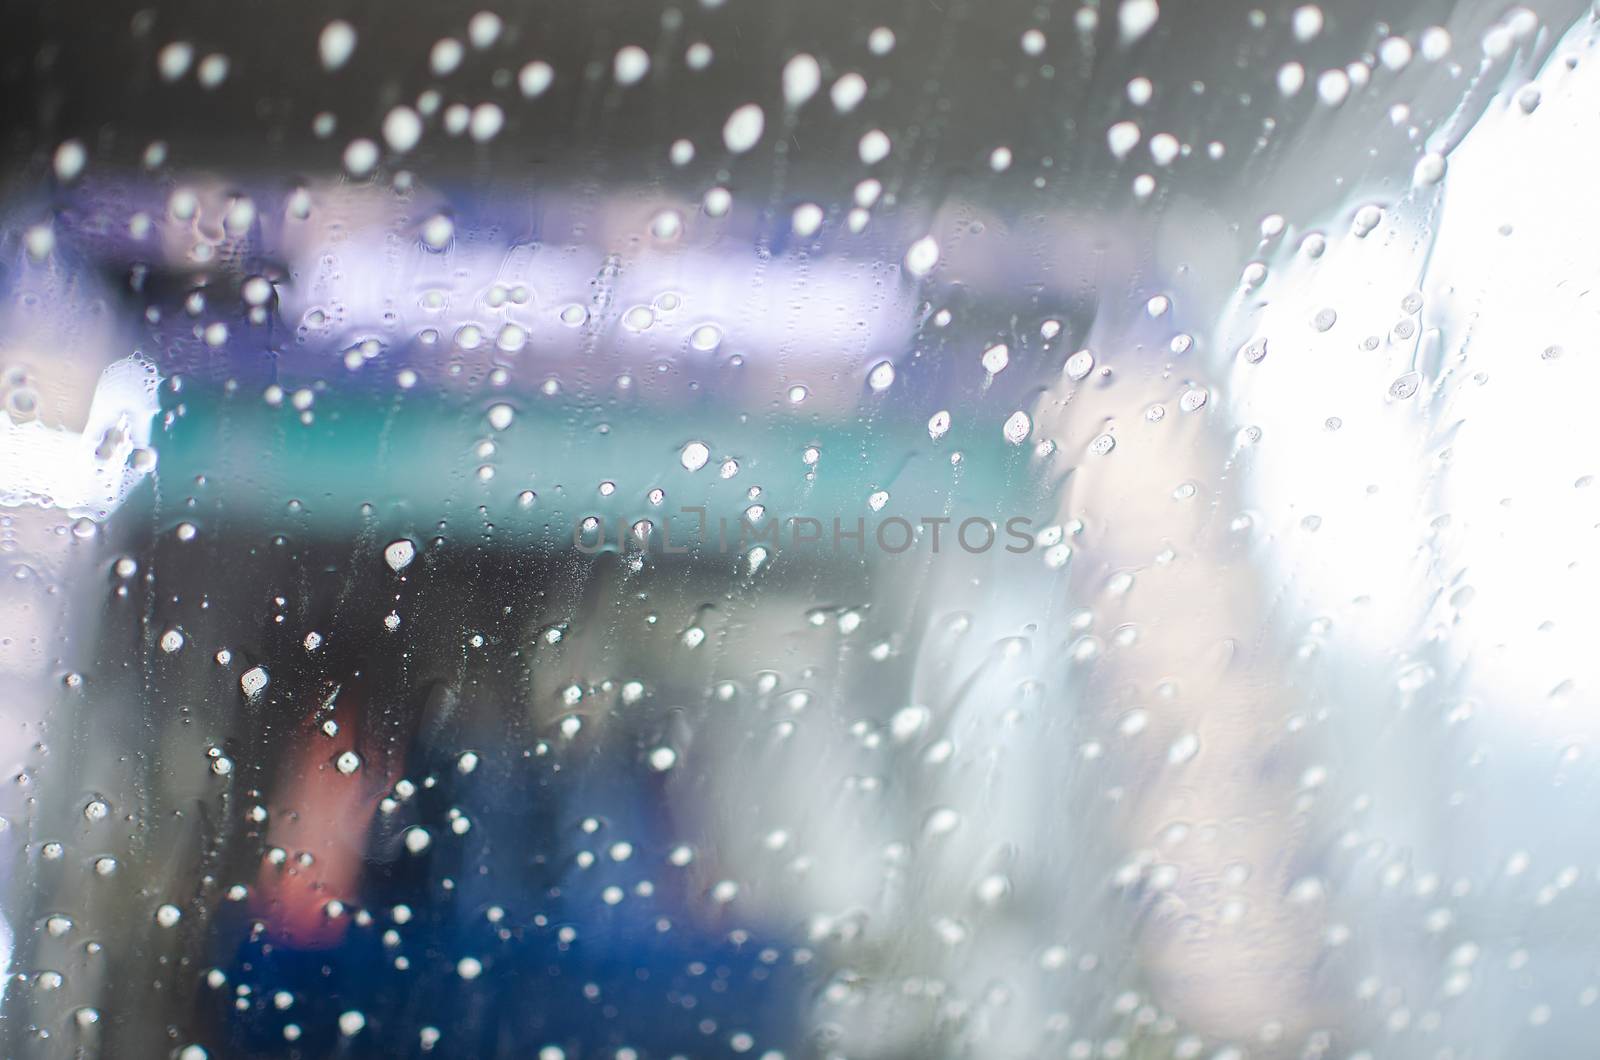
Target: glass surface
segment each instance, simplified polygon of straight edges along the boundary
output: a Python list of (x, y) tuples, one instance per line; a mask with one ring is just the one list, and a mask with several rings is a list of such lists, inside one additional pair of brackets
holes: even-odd
[(1600, 732), (1595, 395), (1600, 392), (1600, 59), (1595, 11), (1580, 2), (1085, 3), (685, 0), (516, 5), (168, 3), (141, 9), (69, 2), (6, 6), (0, 71), (0, 1054), (9, 1057), (459, 1057), (930, 1060), (1448, 1060), (1591, 1057), (1600, 1034)]

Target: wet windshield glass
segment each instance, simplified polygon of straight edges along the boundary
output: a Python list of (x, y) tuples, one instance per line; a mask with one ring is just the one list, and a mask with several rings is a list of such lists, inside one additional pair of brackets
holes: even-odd
[(897, 1060), (1369, 1060), (1587, 1056), (1600, 1029), (1600, 952), (1585, 936), (1600, 889), (1592, 603), (1597, 352), (1597, 24), (1582, 3), (1052, 4), (710, 0), (517, 6), (174, 4), (113, 10), (72, 0), (7, 12), (0, 89), (0, 1053), (6, 1056), (714, 1058)]

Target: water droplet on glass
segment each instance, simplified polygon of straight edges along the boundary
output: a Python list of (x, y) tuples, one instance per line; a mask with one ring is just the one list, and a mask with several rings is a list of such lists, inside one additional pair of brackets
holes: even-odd
[(1442, 27), (1434, 26), (1424, 30), (1420, 38), (1420, 50), (1424, 59), (1431, 62), (1440, 60), (1448, 53), (1452, 45), (1451, 34)]
[(241, 688), (246, 696), (254, 696), (266, 688), (269, 682), (269, 675), (264, 667), (257, 665), (247, 670), (241, 675), (240, 682)]
[(1415, 395), (1421, 386), (1421, 378), (1420, 373), (1413, 371), (1404, 374), (1393, 381), (1388, 391), (1390, 397), (1397, 400), (1405, 400)]
[(384, 560), (394, 572), (398, 572), (409, 566), (415, 558), (416, 552), (415, 544), (407, 539), (398, 539), (384, 548)]
[(1125, 158), (1141, 139), (1141, 131), (1139, 126), (1131, 121), (1124, 120), (1113, 124), (1107, 131), (1107, 142), (1112, 155), (1118, 159)]
[(1292, 26), (1295, 39), (1301, 43), (1309, 42), (1321, 32), (1324, 24), (1323, 12), (1315, 5), (1305, 5), (1295, 9), (1292, 16)]
[(700, 470), (708, 462), (710, 454), (709, 448), (701, 441), (691, 441), (684, 446), (680, 454), (680, 463), (687, 471), (694, 472)]
[(547, 62), (536, 60), (523, 65), (518, 74), (518, 89), (525, 98), (532, 99), (540, 97), (554, 81), (554, 70)]
[(1352, 232), (1359, 238), (1363, 238), (1372, 232), (1383, 219), (1383, 210), (1374, 204), (1366, 204), (1357, 210), (1352, 223)]
[(651, 235), (656, 239), (662, 241), (673, 241), (681, 235), (683, 230), (683, 217), (676, 210), (661, 210), (655, 215), (650, 224)]
[(891, 142), (888, 136), (880, 129), (872, 129), (862, 136), (858, 145), (858, 156), (863, 163), (870, 166), (878, 163), (888, 156), (891, 150)]
[(1447, 165), (1445, 157), (1441, 153), (1434, 151), (1429, 151), (1420, 158), (1415, 167), (1413, 177), (1413, 184), (1419, 187), (1431, 186), (1440, 182), (1445, 176)]
[(477, 105), (472, 109), (468, 128), (469, 136), (476, 142), (483, 143), (492, 139), (502, 130), (504, 123), (504, 112), (496, 103), (485, 102)]
[(1286, 97), (1293, 97), (1303, 88), (1305, 81), (1305, 70), (1301, 63), (1295, 62), (1284, 63), (1279, 69), (1276, 78), (1276, 83), (1280, 93)]
[(1004, 424), (1003, 433), (1007, 441), (1013, 445), (1020, 445), (1025, 441), (1031, 430), (1032, 425), (1029, 417), (1024, 411), (1018, 410), (1011, 415)]
[(837, 79), (830, 90), (830, 98), (836, 110), (841, 113), (849, 113), (865, 98), (867, 91), (866, 81), (859, 73), (848, 72)]
[(627, 86), (635, 84), (646, 75), (650, 67), (650, 58), (643, 48), (636, 45), (627, 45), (618, 50), (614, 58), (613, 69), (615, 79), (620, 85)]
[(401, 105), (391, 109), (385, 117), (382, 127), (384, 139), (391, 149), (399, 153), (405, 153), (414, 148), (420, 140), (423, 130), (423, 123), (416, 111), (409, 107)]
[(1118, 10), (1118, 21), (1122, 43), (1127, 44), (1135, 42), (1148, 33), (1158, 20), (1160, 11), (1158, 3), (1154, 0), (1123, 0)]
[(764, 113), (757, 103), (747, 103), (738, 107), (730, 115), (723, 126), (723, 139), (728, 150), (735, 154), (745, 153), (753, 148), (760, 139), (764, 131)]
[(905, 267), (910, 274), (918, 278), (928, 275), (939, 261), (940, 253), (939, 245), (932, 235), (927, 235), (911, 244), (904, 258)]
[(332, 71), (337, 70), (344, 66), (353, 53), (357, 43), (357, 33), (349, 22), (337, 19), (326, 24), (319, 35), (318, 48), (320, 61), (325, 70)]
[(85, 167), (88, 153), (80, 140), (70, 139), (60, 143), (53, 156), (53, 166), (56, 177), (61, 183), (70, 183), (78, 178)]
[(995, 344), (984, 351), (981, 357), (981, 362), (986, 372), (991, 375), (997, 375), (1009, 365), (1009, 348), (1004, 344)]
[(803, 237), (809, 237), (815, 235), (820, 228), (824, 219), (824, 213), (821, 207), (814, 203), (803, 203), (794, 210), (791, 219), (791, 226), (796, 235)]
[(371, 139), (357, 138), (348, 144), (343, 155), (344, 168), (351, 176), (358, 179), (368, 176), (375, 168), (379, 158), (379, 151), (377, 146)]
[(700, 352), (710, 352), (716, 350), (722, 342), (722, 330), (714, 324), (703, 324), (696, 327), (690, 334), (690, 344), (692, 348)]
[(165, 44), (157, 54), (157, 68), (162, 79), (169, 82), (178, 80), (188, 71), (193, 59), (194, 50), (192, 45), (182, 40)]
[(1094, 356), (1088, 348), (1076, 352), (1067, 359), (1065, 366), (1065, 372), (1070, 380), (1079, 381), (1087, 377), (1094, 367)]
[(1329, 69), (1320, 74), (1317, 81), (1317, 92), (1319, 100), (1325, 105), (1335, 107), (1341, 105), (1348, 96), (1352, 84), (1347, 73), (1340, 69)]
[(809, 54), (802, 53), (794, 56), (785, 64), (782, 74), (782, 88), (786, 105), (791, 109), (799, 107), (813, 97), (820, 87), (821, 81), (821, 68), (817, 60)]

